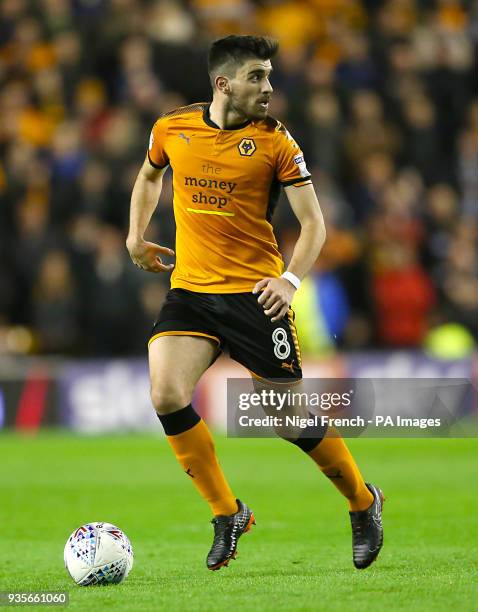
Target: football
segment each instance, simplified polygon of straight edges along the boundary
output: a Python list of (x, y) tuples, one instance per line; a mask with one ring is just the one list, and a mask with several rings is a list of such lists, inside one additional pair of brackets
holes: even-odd
[(64, 551), (64, 560), (65, 566), (70, 575), (77, 584), (81, 586), (113, 584), (117, 584), (123, 581), (128, 575), (133, 565), (133, 551), (130, 541), (123, 531), (114, 525), (104, 522), (91, 522), (83, 525), (76, 529), (67, 540)]

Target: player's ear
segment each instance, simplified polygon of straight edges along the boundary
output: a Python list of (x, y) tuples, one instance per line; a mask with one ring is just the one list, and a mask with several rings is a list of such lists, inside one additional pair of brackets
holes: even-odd
[(221, 92), (227, 95), (228, 94), (230, 93), (230, 89), (229, 80), (224, 76), (217, 76), (215, 80), (216, 88)]

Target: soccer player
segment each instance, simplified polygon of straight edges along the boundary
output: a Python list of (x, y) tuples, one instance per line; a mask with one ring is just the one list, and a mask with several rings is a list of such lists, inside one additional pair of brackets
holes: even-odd
[[(213, 513), (214, 541), (207, 557), (207, 567), (213, 571), (227, 565), (235, 557), (238, 538), (254, 524), (253, 512), (234, 495), (219, 464), (210, 431), (190, 403), (199, 378), (225, 348), (233, 359), (244, 365), (258, 381), (302, 379), (300, 353), (290, 305), (301, 280), (315, 263), (325, 239), (325, 228), (319, 204), (301, 150), (284, 126), (267, 114), (272, 90), (269, 79), (278, 43), (272, 39), (249, 36), (230, 36), (213, 42), (209, 54), (209, 71), (213, 92), (212, 102), (193, 104), (168, 113), (158, 119), (152, 128), (147, 155), (133, 188), (127, 246), (133, 262), (142, 269), (154, 272), (172, 271), (170, 290), (148, 341), (152, 401), (174, 454)], [(343, 439), (317, 431), (314, 437), (299, 437), (292, 441), (312, 459), (348, 501), (352, 528), (353, 560), (356, 568), (366, 568), (378, 556), (383, 538), (381, 519), (383, 496), (379, 488), (365, 483)], [(175, 265), (162, 263), (162, 255), (175, 255), (173, 250), (144, 240), (144, 234), (159, 199), (163, 176), (168, 166), (173, 170), (174, 212), (177, 228)], [(281, 185), (302, 228), (286, 272), (273, 231), (271, 219)]]

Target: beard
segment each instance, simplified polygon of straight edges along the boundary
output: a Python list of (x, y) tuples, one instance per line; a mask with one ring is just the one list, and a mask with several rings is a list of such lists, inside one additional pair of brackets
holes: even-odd
[(230, 101), (230, 109), (245, 120), (262, 120), (266, 118), (268, 113), (268, 106), (263, 106), (259, 103), (258, 98), (251, 99), (251, 98), (244, 99), (234, 95), (232, 95)]

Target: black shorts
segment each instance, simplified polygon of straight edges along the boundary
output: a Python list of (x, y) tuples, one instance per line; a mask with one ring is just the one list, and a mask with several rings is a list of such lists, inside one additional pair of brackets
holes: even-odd
[(170, 290), (152, 331), (150, 342), (157, 337), (164, 335), (194, 335), (207, 337), (217, 342), (219, 350), (227, 350), (232, 358), (247, 368), (254, 377), (268, 379), (302, 379), (300, 348), (294, 323), (294, 314), (291, 308), (283, 319), (273, 323), (270, 318), (264, 314), (263, 308), (257, 301), (258, 296), (251, 293), (220, 294), (198, 293), (183, 289), (176, 288)]

